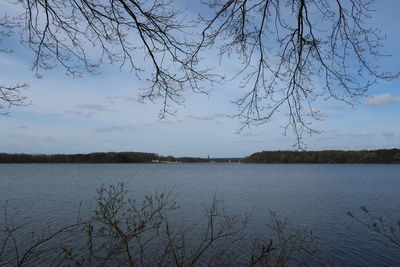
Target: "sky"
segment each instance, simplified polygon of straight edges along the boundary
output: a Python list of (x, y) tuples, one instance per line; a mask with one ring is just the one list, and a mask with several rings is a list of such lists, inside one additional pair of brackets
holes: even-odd
[[(130, 151), (153, 152), (162, 155), (212, 157), (239, 157), (246, 156), (258, 151), (271, 150), (291, 150), (295, 142), (292, 136), (282, 136), (282, 126), (286, 120), (285, 114), (279, 113), (268, 124), (246, 128), (239, 132), (240, 122), (231, 116), (237, 112), (236, 106), (231, 103), (241, 92), (236, 80), (210, 87), (210, 95), (196, 94), (189, 91), (184, 94), (185, 101), (183, 106), (175, 106), (176, 114), (160, 121), (159, 116), (160, 103), (141, 103), (137, 101), (139, 89), (147, 87), (146, 81), (139, 79), (131, 73), (121, 70), (116, 66), (104, 64), (95, 75), (84, 73), (82, 78), (67, 76), (61, 67), (43, 71), (43, 77), (39, 80), (30, 69), (32, 62), (32, 54), (28, 48), (11, 37), (0, 44), (14, 47), (15, 53), (0, 53), (0, 84), (9, 84), (25, 82), (30, 86), (22, 92), (32, 104), (25, 107), (12, 107), (8, 116), (0, 116), (0, 153), (84, 153), (104, 151)], [(400, 148), (400, 79), (392, 81), (383, 81), (372, 87), (365, 98), (361, 99), (359, 104), (354, 107), (332, 100), (316, 102), (315, 107), (320, 113), (323, 120), (313, 122), (312, 127), (322, 132), (304, 138), (307, 150), (318, 150), (333, 149), (352, 150), (386, 148)], [(386, 61), (385, 67), (394, 72), (400, 71), (400, 52), (398, 48), (400, 37), (397, 27), (400, 23), (399, 13), (400, 1), (387, 0), (378, 2), (372, 22), (379, 26), (387, 36), (384, 49), (394, 55)], [(224, 62), (220, 64), (210, 57), (206, 59), (208, 63), (214, 65), (220, 72), (230, 74), (235, 67)], [(11, 13), (19, 10), (9, 10), (10, 6), (2, 1), (0, 9)]]

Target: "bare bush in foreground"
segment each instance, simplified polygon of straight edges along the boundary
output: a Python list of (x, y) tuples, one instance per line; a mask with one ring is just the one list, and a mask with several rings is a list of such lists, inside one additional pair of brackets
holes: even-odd
[(290, 230), (286, 221), (277, 216), (275, 212), (270, 212), (271, 220), (269, 227), (273, 234), (272, 238), (262, 237), (254, 239), (246, 235), (247, 216), (235, 216), (227, 214), (222, 202), (214, 197), (211, 205), (206, 209), (203, 226), (181, 225), (178, 220), (177, 207), (168, 194), (159, 194), (147, 195), (139, 202), (128, 197), (128, 192), (122, 184), (101, 187), (97, 190), (97, 204), (94, 216), (90, 220), (82, 221), (52, 231), (48, 229), (26, 246), (26, 240), (18, 240), (18, 234), (26, 225), (19, 225), (6, 214), (4, 226), (0, 228), (0, 241), (2, 245), (0, 252), (0, 263), (6, 266), (28, 266), (36, 263), (49, 264), (49, 260), (42, 262), (44, 257), (51, 256), (52, 264), (72, 266), (231, 266), (300, 266), (308, 262), (312, 253), (312, 235), (306, 231)]
[(400, 248), (400, 219), (395, 223), (391, 225), (386, 222), (382, 216), (376, 215), (372, 213), (365, 205), (360, 207), (361, 215), (354, 214), (353, 212), (348, 211), (347, 215), (354, 219), (369, 229), (380, 235), (382, 237), (387, 241), (396, 246)]

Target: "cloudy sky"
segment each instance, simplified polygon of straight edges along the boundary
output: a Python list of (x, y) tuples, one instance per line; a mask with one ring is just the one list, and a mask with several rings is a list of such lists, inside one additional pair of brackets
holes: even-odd
[[(238, 111), (231, 101), (241, 94), (236, 80), (209, 88), (211, 92), (210, 96), (188, 92), (184, 94), (185, 100), (184, 106), (175, 106), (176, 115), (160, 120), (158, 116), (161, 103), (148, 102), (144, 104), (138, 102), (138, 92), (147, 85), (144, 80), (140, 80), (129, 72), (121, 71), (116, 66), (106, 65), (101, 67), (96, 75), (84, 74), (82, 78), (66, 76), (64, 70), (58, 67), (44, 72), (42, 79), (37, 79), (30, 69), (32, 62), (32, 55), (28, 48), (19, 44), (18, 40), (6, 39), (0, 45), (12, 46), (16, 52), (10, 54), (0, 53), (0, 84), (9, 84), (26, 81), (30, 86), (22, 93), (32, 102), (28, 107), (13, 107), (8, 116), (0, 116), (0, 152), (17, 153), (82, 153), (104, 151), (139, 151), (178, 156), (224, 157), (245, 156), (257, 151), (268, 150), (285, 150), (293, 148), (294, 141), (292, 137), (282, 135), (282, 125), (286, 122), (285, 114), (277, 114), (269, 124), (245, 129), (238, 134), (239, 122), (230, 117)], [(313, 127), (323, 132), (304, 139), (308, 150), (337, 149), (367, 149), (400, 147), (400, 80), (381, 82), (372, 88), (356, 107), (329, 100), (317, 102), (314, 107), (320, 113), (323, 120), (314, 122)], [(400, 25), (399, 9), (400, 1), (380, 1), (372, 22), (378, 25), (387, 35), (384, 48), (394, 54), (384, 65), (394, 72), (400, 70), (400, 36), (396, 25)], [(232, 66), (210, 60), (220, 72), (230, 74), (232, 70)], [(10, 6), (1, 2), (0, 10), (6, 10)]]

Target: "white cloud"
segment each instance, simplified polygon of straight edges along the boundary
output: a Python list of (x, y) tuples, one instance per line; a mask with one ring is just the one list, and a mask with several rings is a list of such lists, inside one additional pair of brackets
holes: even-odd
[(187, 118), (195, 120), (211, 121), (218, 118), (227, 118), (231, 117), (227, 114), (223, 113), (215, 113), (211, 115), (195, 114), (191, 114), (186, 116)]
[(229, 118), (232, 117), (228, 114), (224, 113), (214, 113), (213, 117), (214, 116), (216, 118)]
[(106, 99), (110, 104), (115, 104), (115, 102), (122, 101), (138, 103), (137, 99), (134, 98), (129, 96), (107, 96)]
[(187, 118), (195, 120), (200, 120), (209, 121), (214, 119), (214, 116), (208, 115), (190, 114), (192, 115), (188, 115)]
[(130, 126), (110, 126), (112, 127), (107, 127), (96, 129), (96, 132), (107, 133), (115, 132), (119, 132), (126, 131), (132, 129), (132, 127)]
[(382, 136), (389, 137), (390, 138), (394, 136), (394, 133), (392, 132), (384, 132), (383, 131)]
[(170, 125), (175, 125), (175, 122), (169, 120), (163, 119), (161, 119), (157, 121), (158, 123)]
[(95, 114), (92, 112), (82, 112), (78, 110), (66, 110), (65, 113), (76, 115), (83, 117), (84, 117), (88, 118), (93, 116)]
[(359, 133), (351, 134), (351, 136), (356, 137), (369, 137), (373, 136), (373, 134), (366, 132), (361, 132)]
[(103, 105), (99, 104), (80, 104), (75, 106), (76, 108), (90, 110), (94, 111), (109, 112), (114, 112), (114, 111), (107, 108)]
[(334, 110), (344, 110), (346, 109), (345, 106), (335, 105), (328, 105), (324, 107), (325, 109)]
[(396, 96), (393, 95), (388, 93), (383, 93), (385, 94), (380, 94), (368, 96), (369, 97), (364, 98), (364, 103), (368, 105), (369, 106), (382, 106), (393, 103), (400, 103), (400, 97)]

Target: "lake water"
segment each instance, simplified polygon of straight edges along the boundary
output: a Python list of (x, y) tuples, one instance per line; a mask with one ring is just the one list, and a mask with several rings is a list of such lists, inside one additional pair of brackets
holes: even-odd
[[(210, 203), (214, 195), (224, 200), (227, 210), (239, 214), (250, 214), (249, 232), (256, 235), (264, 232), (269, 219), (268, 210), (276, 210), (280, 216), (287, 217), (291, 225), (312, 230), (316, 239), (317, 259), (313, 265), (328, 263), (334, 266), (400, 266), (400, 248), (394, 246), (346, 215), (347, 211), (359, 211), (360, 205), (365, 205), (372, 211), (384, 217), (386, 221), (393, 224), (400, 219), (400, 165), (326, 164), (236, 164), (4, 164), (0, 165), (0, 208), (4, 209), (4, 204), (7, 199), (10, 212), (17, 213), (17, 220), (32, 220), (30, 226), (39, 228), (33, 230), (38, 231), (48, 224), (72, 221), (76, 218), (80, 203), (85, 210), (89, 210), (96, 195), (96, 189), (102, 184), (113, 184), (124, 182), (131, 195), (140, 199), (146, 193), (169, 191), (180, 207), (182, 220), (197, 221), (205, 204)], [(3, 211), (0, 216), (0, 222), (4, 219)]]

